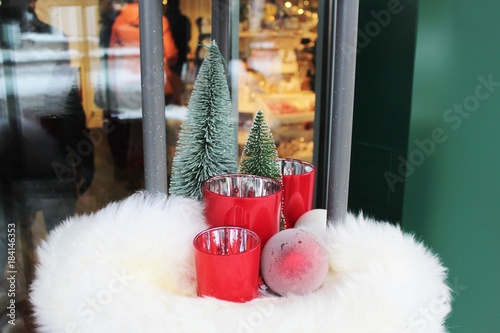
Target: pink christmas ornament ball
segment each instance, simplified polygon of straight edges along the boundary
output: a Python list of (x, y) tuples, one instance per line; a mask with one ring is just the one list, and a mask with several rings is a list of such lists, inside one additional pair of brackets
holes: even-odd
[(304, 294), (312, 292), (320, 288), (327, 276), (329, 264), (327, 251), (321, 244), (321, 242), (312, 234), (304, 230), (292, 228), (279, 232), (269, 239), (262, 250), (261, 259), (261, 270), (263, 278), (266, 284), (271, 290), (280, 295), (295, 294)]

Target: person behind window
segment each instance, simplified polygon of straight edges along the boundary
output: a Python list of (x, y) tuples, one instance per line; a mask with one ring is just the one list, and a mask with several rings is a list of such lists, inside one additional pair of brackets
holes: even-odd
[(187, 57), (190, 51), (189, 42), (191, 38), (191, 23), (188, 17), (182, 14), (179, 7), (180, 5), (180, 0), (169, 0), (166, 5), (164, 14), (170, 26), (173, 39), (179, 54), (178, 60), (176, 64), (165, 68), (167, 81), (165, 86), (166, 104), (182, 104), (182, 96), (185, 89), (185, 84), (181, 81), (183, 67), (187, 64)]
[[(37, 0), (26, 0), (26, 9), (24, 13), (21, 28), (23, 32), (46, 33), (60, 35), (62, 35), (62, 32), (54, 27), (40, 20), (37, 15), (35, 11)], [(22, 4), (23, 0), (21, 0)]]
[(99, 33), (99, 46), (104, 48), (108, 48), (110, 44), (111, 33), (113, 24), (120, 12), (122, 7), (122, 3), (116, 3), (115, 0), (101, 0), (100, 11), (100, 25), (101, 25)]
[[(110, 47), (116, 51), (112, 51), (112, 63), (110, 66), (115, 79), (114, 83), (116, 106), (118, 110), (123, 109), (141, 109), (140, 59), (139, 57), (140, 43), (139, 20), (139, 7), (138, 0), (129, 0), (117, 17), (112, 27)], [(165, 66), (174, 67), (179, 59), (178, 51), (172, 36), (169, 23), (165, 16), (163, 19), (163, 43)]]
[(198, 17), (196, 20), (196, 24), (199, 33), (198, 37), (198, 41), (195, 55), (196, 75), (197, 74), (206, 54), (207, 47), (206, 46), (210, 45), (211, 41), (211, 19), (207, 17)]
[[(9, 114), (0, 118), (0, 190), (6, 219), (33, 223), (37, 212), (42, 211), (45, 224), (48, 232), (54, 228), (67, 217), (74, 214), (78, 196), (86, 192), (92, 181), (94, 173), (94, 157), (93, 146), (89, 133), (74, 70), (71, 66), (68, 41), (61, 31), (40, 20), (36, 13), (37, 0), (30, 0), (15, 3), (23, 11), (18, 21), (23, 36), (19, 53), (30, 56), (22, 63), (4, 63), (4, 72), (10, 74), (5, 79), (6, 86), (10, 86), (10, 92), (5, 98), (11, 101), (8, 110), (1, 114)], [(4, 50), (3, 55), (18, 50)], [(52, 58), (43, 58), (44, 54), (52, 55)]]
[(170, 68), (179, 76), (181, 76), (182, 68), (187, 61), (187, 57), (190, 51), (189, 43), (191, 39), (191, 23), (188, 17), (183, 14), (180, 9), (180, 0), (169, 0), (166, 5), (165, 13), (171, 29), (171, 33), (179, 54), (177, 63)]
[[(137, 183), (137, 179), (142, 178), (138, 175), (143, 172), (142, 137), (142, 131), (140, 122), (134, 122), (130, 119), (141, 119), (142, 98), (140, 54), (139, 5), (137, 0), (129, 0), (127, 4), (123, 6), (112, 27), (110, 43), (109, 71), (111, 103), (106, 106), (109, 110), (111, 126), (117, 129), (109, 132), (108, 138), (115, 165), (115, 179), (120, 180), (129, 179), (129, 188), (134, 189), (141, 187), (142, 183)], [(178, 60), (178, 52), (171, 34), (169, 21), (162, 15), (163, 35), (164, 67), (174, 67)], [(135, 114), (135, 116), (122, 117), (124, 113)], [(169, 82), (168, 76), (165, 82)]]

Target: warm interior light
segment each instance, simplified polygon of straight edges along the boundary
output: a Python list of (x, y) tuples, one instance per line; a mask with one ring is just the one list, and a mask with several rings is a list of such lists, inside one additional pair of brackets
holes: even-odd
[(290, 1), (286, 1), (288, 2), (285, 2), (284, 6), (287, 8), (291, 8), (292, 7), (292, 3)]
[(305, 11), (301, 8), (299, 8), (297, 12), (299, 15), (303, 14), (304, 12)]

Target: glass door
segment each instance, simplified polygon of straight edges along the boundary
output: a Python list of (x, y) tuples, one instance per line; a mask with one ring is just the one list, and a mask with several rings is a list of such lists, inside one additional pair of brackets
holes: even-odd
[[(119, 200), (144, 187), (144, 160), (140, 79), (137, 0), (80, 0), (57, 2), (46, 0), (2, 0), (0, 6), (1, 55), (0, 61), (0, 265), (4, 277), (14, 275), (13, 284), (4, 278), (0, 288), (1, 328), (25, 326), (27, 332), (34, 332), (28, 295), (36, 263), (35, 248), (68, 217), (97, 211), (112, 201)], [(164, 36), (166, 67), (177, 84), (165, 88), (165, 117), (167, 133), (167, 167), (169, 173), (180, 127), (186, 116), (187, 108), (195, 80), (206, 50), (203, 45), (222, 36), (218, 42), (229, 64), (229, 80), (235, 117), (238, 121), (237, 141), (240, 153), (247, 138), (251, 123), (257, 111), (262, 110), (271, 128), (280, 157), (289, 157), (314, 162), (315, 141), (318, 106), (318, 92), (326, 79), (318, 76), (318, 24), (322, 2), (318, 0), (244, 0), (238, 1), (162, 0), (163, 16), (169, 27)], [(7, 308), (12, 301), (16, 304), (14, 311)]]

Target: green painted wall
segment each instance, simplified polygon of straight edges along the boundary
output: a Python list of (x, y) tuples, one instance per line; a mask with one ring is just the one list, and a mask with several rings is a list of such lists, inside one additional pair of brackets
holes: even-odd
[(452, 315), (447, 323), (451, 333), (500, 333), (500, 0), (419, 0), (417, 37), (409, 144), (407, 156), (408, 166), (404, 176), (405, 190), (402, 225), (405, 229), (414, 231), (441, 256), (449, 270), (450, 284), (455, 290), (455, 298)]

